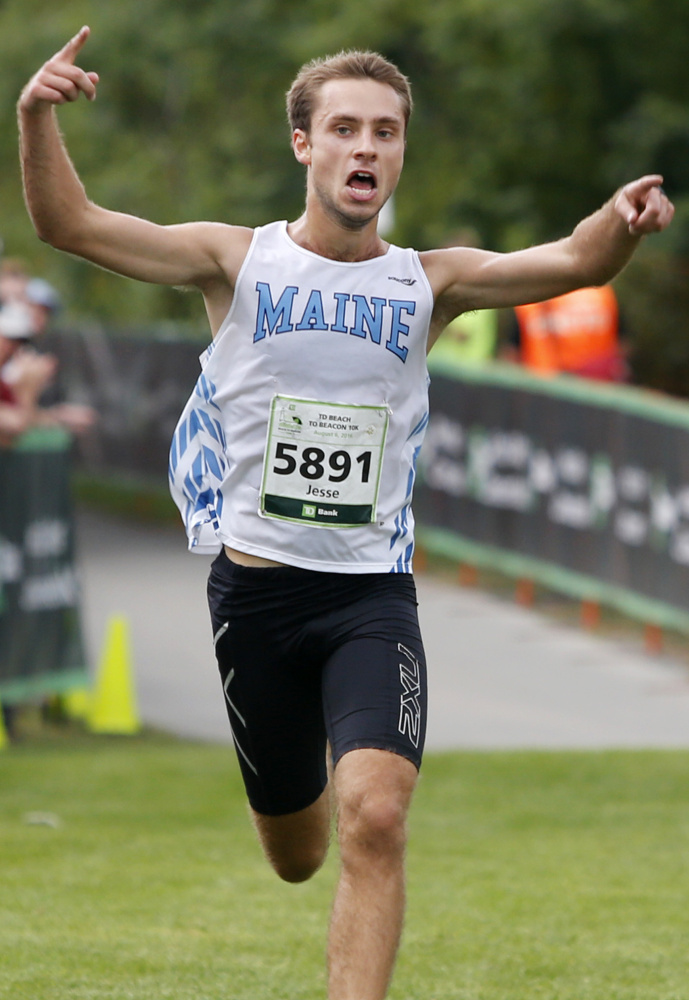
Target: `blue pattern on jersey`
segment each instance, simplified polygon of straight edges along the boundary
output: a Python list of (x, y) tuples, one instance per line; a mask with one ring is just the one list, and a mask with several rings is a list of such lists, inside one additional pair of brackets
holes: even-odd
[(169, 474), (170, 488), (180, 510), (193, 547), (195, 534), (203, 524), (210, 524), (213, 530), (217, 529), (223, 506), (223, 498), (220, 488), (228, 469), (225, 453), (225, 435), (219, 418), (220, 409), (215, 401), (216, 385), (201, 373), (191, 397), (180, 418), (171, 443), (169, 461)]
[[(390, 551), (399, 543), (403, 542), (410, 533), (411, 501), (416, 473), (417, 460), (421, 449), (421, 444), (414, 449), (407, 483), (406, 496), (404, 505), (395, 519), (395, 530), (390, 542)], [(403, 553), (399, 555), (390, 572), (395, 573), (407, 573), (412, 571), (412, 559), (414, 548), (413, 540), (406, 547)], [(424, 433), (429, 419), (429, 412), (427, 411), (411, 432), (407, 440)]]
[(414, 544), (413, 542), (408, 545), (404, 551), (404, 553), (399, 556), (394, 566), (390, 571), (392, 573), (412, 573), (412, 560), (414, 548)]
[(429, 421), (430, 414), (428, 410), (417, 424), (412, 430), (409, 435), (408, 440), (425, 430), (426, 427)]

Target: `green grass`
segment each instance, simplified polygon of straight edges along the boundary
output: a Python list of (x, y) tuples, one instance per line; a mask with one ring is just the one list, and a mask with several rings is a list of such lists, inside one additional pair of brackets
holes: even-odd
[[(336, 856), (312, 882), (301, 886), (282, 885), (263, 863), (248, 820), (238, 773), (229, 748), (189, 744), (151, 735), (130, 740), (78, 737), (26, 740), (0, 754), (0, 998), (31, 1000), (324, 1000), (324, 934), (336, 872)], [(689, 997), (689, 804), (688, 795), (689, 752), (533, 753), (459, 753), (427, 756), (413, 808), (409, 857), (409, 913), (391, 1000), (685, 1000)], [(59, 826), (27, 823), (33, 813), (53, 814)]]

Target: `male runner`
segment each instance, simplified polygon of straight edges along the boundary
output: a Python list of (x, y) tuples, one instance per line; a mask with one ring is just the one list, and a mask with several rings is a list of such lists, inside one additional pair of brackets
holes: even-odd
[(425, 722), (425, 667), (412, 578), (413, 522), (410, 508), (415, 462), (427, 419), (425, 352), (452, 317), (466, 310), (511, 306), (606, 282), (625, 265), (642, 236), (668, 225), (674, 211), (653, 175), (629, 184), (561, 241), (505, 255), (465, 247), (418, 253), (387, 245), (377, 232), (377, 215), (394, 190), (401, 171), (411, 102), (407, 79), (378, 55), (348, 53), (302, 69), (288, 96), (293, 152), (307, 173), (306, 208), (297, 221), (250, 229), (206, 222), (166, 227), (103, 209), (88, 200), (58, 132), (53, 108), (82, 95), (94, 100), (98, 76), (74, 65), (90, 31), (85, 27), (31, 79), (18, 101), (26, 202), (40, 238), (111, 270), (146, 281), (200, 288), (215, 338), (203, 360), (203, 372), (176, 432), (171, 455), (172, 487), (184, 516), (192, 548), (220, 550), (208, 581), (215, 644), (237, 751), (262, 847), (278, 875), (291, 882), (308, 878), (320, 867), (327, 849), (331, 815), (325, 762), (327, 738), (332, 750), (341, 872), (331, 921), (328, 954), (330, 1000), (380, 1000), (386, 995), (401, 931), (404, 902), (405, 823), (422, 752)]

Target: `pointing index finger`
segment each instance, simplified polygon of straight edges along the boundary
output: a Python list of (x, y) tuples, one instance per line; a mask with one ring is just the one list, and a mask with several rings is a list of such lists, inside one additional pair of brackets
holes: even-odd
[(644, 175), (637, 181), (632, 183), (630, 187), (634, 193), (643, 196), (651, 192), (655, 188), (662, 186), (663, 179), (662, 175), (658, 174)]
[(85, 25), (81, 28), (77, 34), (73, 36), (59, 52), (58, 57), (74, 64), (76, 57), (87, 40), (90, 33), (90, 27)]

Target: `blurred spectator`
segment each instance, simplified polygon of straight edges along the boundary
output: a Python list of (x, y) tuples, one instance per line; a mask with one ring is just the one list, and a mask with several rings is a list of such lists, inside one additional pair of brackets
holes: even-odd
[(505, 359), (518, 361), (540, 374), (566, 373), (606, 381), (621, 382), (628, 381), (629, 373), (617, 299), (611, 286), (580, 289), (547, 301), (516, 307), (507, 345), (500, 354)]
[[(61, 304), (59, 295), (50, 283), (41, 278), (31, 276), (26, 264), (20, 258), (5, 258), (0, 260), (0, 308), (15, 303), (22, 303), (28, 306), (34, 321), (35, 333), (40, 334), (46, 330), (50, 321), (59, 311)], [(2, 246), (0, 239), (0, 254)]]
[(56, 357), (49, 354), (40, 354), (29, 346), (33, 339), (44, 333), (61, 306), (57, 290), (44, 279), (31, 276), (26, 264), (18, 258), (3, 258), (0, 262), (0, 446), (6, 446), (27, 429), (39, 425), (59, 425), (74, 433), (82, 433), (95, 422), (95, 413), (90, 407), (62, 402), (51, 405), (41, 405), (41, 396), (54, 383), (58, 365)]
[(0, 446), (7, 447), (21, 434), (34, 426), (59, 425), (74, 433), (80, 433), (91, 427), (96, 416), (91, 408), (75, 404), (62, 403), (46, 407), (40, 405), (40, 397), (54, 379), (57, 371), (57, 360), (53, 355), (36, 353), (29, 345), (37, 332), (35, 316), (29, 303), (18, 299), (5, 300), (0, 310)]
[(61, 303), (58, 293), (48, 282), (40, 278), (31, 278), (26, 284), (24, 290), (24, 300), (31, 310), (36, 334), (41, 334), (45, 332), (51, 321), (60, 309)]
[(42, 392), (55, 375), (56, 365), (53, 358), (38, 355), (26, 349), (26, 345), (33, 334), (33, 321), (29, 308), (20, 302), (10, 302), (0, 309), (0, 445), (7, 446), (18, 436), (37, 423), (37, 402)]

